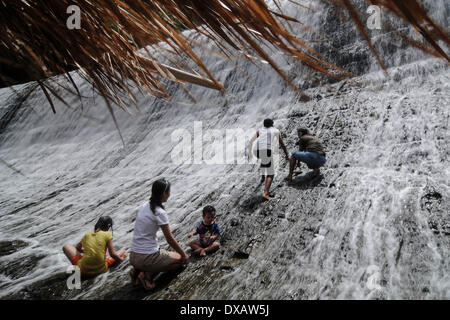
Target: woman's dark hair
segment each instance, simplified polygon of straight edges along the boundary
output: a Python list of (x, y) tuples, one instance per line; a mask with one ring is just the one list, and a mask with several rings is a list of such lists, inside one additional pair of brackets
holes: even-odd
[(107, 216), (101, 216), (95, 225), (94, 229), (94, 233), (97, 230), (108, 231), (111, 226), (111, 230), (112, 229), (113, 223), (113, 221), (111, 217)]
[(268, 128), (273, 126), (273, 120), (271, 119), (265, 119), (263, 123), (264, 127), (267, 127)]
[(309, 130), (306, 128), (298, 128), (298, 132), (301, 132), (303, 136), (304, 135), (308, 135), (309, 134)]
[(209, 205), (208, 205), (204, 207), (203, 210), (203, 216), (205, 216), (207, 214), (212, 214), (216, 212), (216, 210), (213, 206)]
[(155, 213), (155, 209), (157, 205), (158, 206), (164, 209), (164, 205), (163, 207), (162, 202), (163, 193), (169, 190), (170, 190), (170, 183), (164, 178), (157, 180), (153, 183), (152, 188), (152, 190), (150, 200), (150, 207), (153, 213)]

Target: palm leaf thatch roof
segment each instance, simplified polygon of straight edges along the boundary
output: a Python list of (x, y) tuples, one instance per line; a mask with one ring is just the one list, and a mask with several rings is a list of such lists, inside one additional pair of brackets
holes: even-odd
[[(104, 98), (113, 117), (112, 103), (126, 109), (121, 93), (126, 93), (135, 101), (133, 87), (144, 89), (156, 97), (166, 97), (170, 95), (160, 80), (165, 78), (178, 82), (190, 82), (224, 91), (223, 84), (217, 81), (193, 50), (192, 44), (176, 26), (178, 24), (202, 34), (213, 40), (229, 58), (237, 53), (246, 56), (255, 55), (264, 60), (291, 86), (295, 87), (286, 75), (263, 48), (261, 43), (268, 43), (287, 54), (300, 60), (307, 66), (329, 76), (341, 79), (352, 76), (352, 74), (328, 62), (302, 39), (294, 35), (284, 27), (284, 22), (296, 20), (282, 13), (279, 2), (273, 1), (278, 9), (274, 11), (262, 0), (45, 0), (0, 0), (0, 64), (18, 70), (17, 77), (0, 74), (0, 83), (13, 84), (22, 78), (36, 81), (45, 94), (54, 112), (53, 97), (64, 102), (55, 89), (46, 79), (62, 73), (74, 91), (79, 92), (75, 82), (67, 71), (78, 69), (83, 75)], [(419, 45), (423, 50), (450, 61), (448, 56), (438, 43), (439, 39), (448, 45), (450, 37), (442, 28), (434, 23), (416, 0), (367, 0), (367, 3), (383, 7), (407, 22), (421, 34), (429, 45)], [(357, 12), (350, 0), (321, 0), (335, 4), (348, 13), (384, 69), (383, 61), (374, 48)], [(154, 53), (147, 51), (145, 57), (138, 48), (153, 46), (160, 55), (174, 54), (196, 65), (203, 75), (197, 73), (188, 67), (188, 63), (170, 67), (161, 63)], [(66, 24), (69, 15), (67, 8), (75, 4), (80, 10), (81, 29), (69, 29)], [(161, 42), (167, 43), (166, 50), (156, 45)], [(301, 5), (301, 0), (293, 1)]]

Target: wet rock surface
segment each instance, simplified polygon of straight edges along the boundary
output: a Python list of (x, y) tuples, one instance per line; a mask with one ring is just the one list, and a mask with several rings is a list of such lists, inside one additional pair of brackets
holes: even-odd
[[(411, 131), (402, 136), (403, 124), (398, 122), (394, 114), (402, 114), (403, 122), (416, 121), (416, 125), (431, 111), (423, 110), (418, 116), (408, 111), (414, 106), (418, 113), (420, 102), (405, 98), (395, 99), (371, 116), (373, 102), (367, 103), (364, 91), (357, 88), (350, 88), (346, 95), (337, 95), (319, 100), (327, 109), (321, 111), (320, 106), (299, 104), (290, 107), (280, 127), (287, 145), (292, 150), (295, 145), (295, 129), (300, 125), (314, 128), (327, 148), (327, 162), (320, 176), (316, 177), (305, 167), (296, 169), (292, 183), (284, 181), (287, 163), (283, 158), (271, 189), (275, 196), (271, 201), (263, 201), (261, 194), (263, 187), (256, 166), (246, 172), (240, 172), (241, 179), (220, 179), (206, 192), (201, 188), (184, 204), (198, 211), (179, 218), (183, 223), (174, 228), (174, 236), (181, 241), (200, 219), (199, 211), (205, 204), (213, 204), (218, 210), (216, 218), (222, 230), (220, 250), (204, 258), (192, 257), (184, 270), (160, 275), (156, 278), (156, 288), (148, 292), (131, 284), (128, 273), (130, 267), (127, 261), (95, 279), (83, 280), (81, 290), (67, 290), (68, 274), (57, 272), (3, 298), (16, 299), (204, 299), (213, 296), (217, 299), (292, 299), (365, 297), (369, 299), (447, 297), (446, 289), (433, 281), (434, 277), (445, 279), (448, 269), (448, 251), (450, 247), (448, 186), (440, 178), (445, 171), (445, 150), (449, 146), (434, 136), (446, 136), (446, 127), (436, 123), (432, 137), (437, 149), (424, 152), (420, 144), (429, 145), (423, 132)], [(30, 254), (18, 256), (27, 243), (19, 241), (2, 241), (0, 247), (1, 256), (14, 258), (0, 262), (0, 272), (11, 281), (19, 281), (38, 265), (43, 256)], [(130, 240), (134, 216), (126, 217), (127, 235)], [(386, 152), (397, 154), (389, 158), (389, 166), (381, 165)], [(117, 195), (95, 205), (91, 208), (101, 208), (112, 201)], [(426, 163), (432, 153), (437, 162)], [(62, 213), (74, 209), (64, 204)], [(46, 200), (57, 198), (66, 191), (62, 191)], [(72, 184), (77, 188), (85, 183)], [(143, 183), (144, 188), (149, 188), (149, 183)], [(168, 248), (161, 238), (162, 247)], [(369, 136), (360, 132), (373, 132)], [(50, 224), (44, 230), (52, 230)]]
[(3, 256), (8, 255), (15, 252), (20, 250), (28, 246), (28, 243), (24, 241), (20, 240), (14, 240), (12, 241), (0, 241), (0, 257)]

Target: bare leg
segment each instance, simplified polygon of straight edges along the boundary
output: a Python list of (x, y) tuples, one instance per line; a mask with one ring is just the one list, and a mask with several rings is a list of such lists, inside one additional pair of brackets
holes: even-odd
[(130, 275), (132, 282), (134, 285), (138, 285), (139, 281), (138, 276), (139, 276), (141, 272), (142, 271), (133, 267), (132, 268), (130, 271)]
[(260, 172), (261, 178), (260, 183), (263, 183), (265, 180), (265, 172), (264, 168), (260, 167)]
[(146, 290), (152, 290), (155, 286), (155, 284), (153, 280), (156, 275), (161, 272), (163, 272), (175, 270), (181, 267), (182, 265), (182, 259), (181, 255), (175, 252), (169, 251), (169, 255), (172, 261), (170, 264), (164, 266), (153, 272), (146, 271), (139, 274), (138, 278), (141, 283)]
[(313, 177), (314, 176), (315, 177), (319, 175), (320, 175), (320, 170), (321, 169), (318, 168), (314, 169)]
[(193, 242), (189, 243), (190, 246), (193, 250), (193, 254), (198, 255), (202, 257), (206, 256), (207, 253), (211, 251), (211, 248), (213, 245), (214, 247), (217, 242), (215, 242), (208, 247), (207, 248), (203, 248), (200, 243), (201, 242), (197, 240), (195, 241), (191, 241)]
[(267, 176), (266, 179), (265, 187), (263, 195), (263, 198), (270, 200), (271, 198), (269, 195), (269, 191), (271, 184), (273, 180), (273, 177), (271, 176)]
[(153, 279), (160, 273), (158, 272), (154, 273), (148, 272), (144, 272), (145, 278), (147, 280), (151, 283), (154, 284), (154, 280)]
[(144, 272), (146, 279), (147, 279), (152, 282), (153, 282), (153, 278), (157, 276), (159, 273), (160, 272), (153, 273), (146, 271), (148, 272)]
[(291, 156), (289, 160), (289, 165), (290, 163), (289, 169), (289, 173), (285, 180), (290, 181), (292, 181), (292, 178), (293, 172), (295, 168), (297, 160), (292, 156)]
[(205, 253), (211, 253), (217, 251), (219, 249), (220, 245), (217, 241), (214, 241), (211, 245), (204, 249)]
[(141, 272), (138, 276), (138, 278), (145, 290), (151, 290), (155, 288), (155, 283), (153, 282), (153, 278), (151, 273), (147, 272)]
[(182, 265), (182, 259), (181, 255), (176, 252), (170, 251), (169, 254), (172, 259), (172, 263), (163, 270), (157, 272), (162, 272), (166, 271), (175, 270), (181, 267)]
[(155, 286), (154, 281), (153, 283), (153, 278), (156, 274), (151, 273), (142, 271), (133, 267), (130, 271), (130, 275), (132, 280), (132, 282), (136, 287), (140, 282), (146, 290), (150, 290), (154, 288)]
[(189, 246), (190, 246), (192, 250), (196, 250), (199, 246), (200, 248), (200, 242), (198, 240), (194, 240), (190, 242), (189, 241)]
[(77, 250), (75, 246), (69, 244), (65, 244), (63, 247), (63, 251), (67, 258), (70, 260), (74, 257), (78, 255), (82, 255), (82, 253)]
[(200, 255), (201, 251), (202, 253), (203, 248), (198, 240), (197, 240), (189, 242), (189, 245), (193, 251), (193, 254), (196, 255)]

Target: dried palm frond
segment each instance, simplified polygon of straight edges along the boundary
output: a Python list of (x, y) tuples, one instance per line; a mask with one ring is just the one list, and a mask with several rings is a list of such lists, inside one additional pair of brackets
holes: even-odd
[[(263, 0), (83, 0), (0, 0), (0, 66), (8, 66), (21, 73), (16, 77), (0, 73), (0, 82), (12, 84), (24, 79), (36, 80), (50, 103), (52, 110), (56, 112), (51, 96), (63, 101), (55, 89), (43, 80), (62, 73), (79, 94), (78, 88), (68, 71), (78, 69), (104, 98), (113, 117), (112, 103), (126, 109), (122, 93), (126, 92), (132, 100), (136, 100), (132, 87), (143, 89), (157, 97), (168, 97), (169, 93), (159, 79), (165, 78), (178, 82), (190, 82), (224, 91), (223, 85), (217, 81), (193, 50), (192, 43), (174, 26), (179, 25), (196, 31), (213, 40), (227, 57), (234, 56), (236, 52), (248, 57), (256, 54), (270, 65), (288, 84), (297, 89), (282, 69), (271, 59), (270, 54), (263, 49), (261, 43), (267, 43), (293, 57), (297, 58), (309, 67), (326, 75), (340, 79), (348, 77), (352, 74), (330, 63), (308, 45), (308, 41), (296, 37), (283, 26), (283, 21), (297, 21), (283, 13), (271, 10)], [(441, 40), (449, 44), (449, 36), (431, 20), (416, 0), (367, 0), (367, 2), (382, 6), (402, 18), (416, 29), (434, 49), (437, 55), (449, 61), (449, 57), (436, 41)], [(348, 13), (366, 40), (381, 66), (385, 68), (381, 58), (376, 52), (350, 0), (321, 0), (335, 3)], [(169, 52), (194, 63), (204, 75), (193, 73), (186, 63), (176, 68), (160, 63)], [(81, 28), (70, 30), (65, 23), (70, 15), (67, 10), (72, 4), (80, 8)], [(156, 49), (151, 52), (145, 48), (146, 56), (138, 48), (152, 46)], [(162, 42), (167, 44), (166, 49), (160, 50), (156, 44)], [(302, 5), (299, 0), (290, 2)]]

